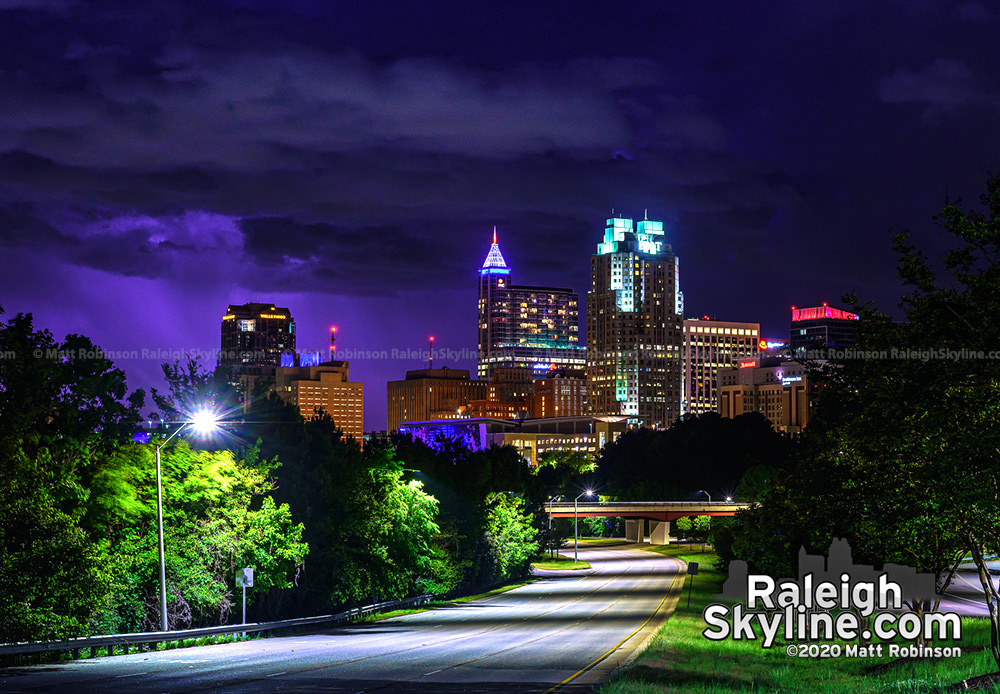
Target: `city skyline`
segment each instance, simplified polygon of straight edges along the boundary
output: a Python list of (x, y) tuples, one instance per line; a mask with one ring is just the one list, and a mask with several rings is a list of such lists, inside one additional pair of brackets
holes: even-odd
[[(476, 276), (495, 224), (519, 283), (573, 288), (584, 302), (593, 246), (609, 216), (663, 219), (668, 242), (682, 262), (687, 315), (760, 323), (765, 338), (786, 336), (790, 306), (843, 306), (840, 296), (852, 290), (898, 316), (899, 287), (889, 233), (910, 228), (925, 248), (942, 242), (932, 219), (948, 196), (974, 205), (1000, 144), (994, 123), (1000, 86), (989, 49), (1000, 15), (978, 2), (744, 6), (729, 2), (695, 6), (568, 4), (507, 10), (435, 3), (418, 8), (336, 7), (321, 3), (104, 3), (99, 13), (65, 0), (0, 1), (0, 92), (8, 106), (0, 122), (0, 303), (8, 315), (30, 311), (53, 334), (84, 333), (109, 352), (138, 350), (163, 356), (115, 362), (128, 373), (130, 388), (164, 388), (159, 365), (185, 350), (216, 351), (224, 307), (258, 300), (289, 307), (298, 324), (298, 349), (324, 349), (333, 323), (341, 350), (424, 350), (432, 334), (437, 348), (475, 351)], [(352, 360), (350, 374), (378, 395), (386, 383), (426, 364), (417, 358), (378, 363)], [(385, 404), (372, 396), (365, 428), (380, 428)], [(473, 356), (448, 366), (476, 370)]]

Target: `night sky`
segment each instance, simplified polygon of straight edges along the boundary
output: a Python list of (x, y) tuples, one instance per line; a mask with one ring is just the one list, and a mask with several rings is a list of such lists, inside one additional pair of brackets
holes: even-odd
[[(422, 349), (433, 334), (438, 348), (476, 350), (476, 271), (487, 253), (494, 224), (515, 283), (570, 286), (586, 296), (590, 260), (609, 214), (663, 220), (680, 265), (688, 315), (761, 322), (765, 337), (787, 337), (790, 305), (837, 304), (847, 290), (899, 313), (891, 232), (908, 229), (929, 249), (945, 241), (932, 220), (948, 194), (974, 203), (998, 162), (1000, 91), (997, 5), (975, 2), (539, 2), (522, 4), (288, 2), (0, 0), (0, 303), (9, 315), (29, 311), (58, 337), (82, 332), (106, 350), (216, 350), (226, 304), (258, 300), (289, 307), (298, 325), (300, 349), (325, 348), (329, 325), (338, 325), (338, 346), (347, 350)], [(420, 359), (351, 360), (351, 379), (365, 381), (366, 429), (385, 427), (385, 383), (421, 366)], [(131, 387), (163, 386), (156, 358), (121, 360)], [(473, 359), (434, 363), (475, 369)]]

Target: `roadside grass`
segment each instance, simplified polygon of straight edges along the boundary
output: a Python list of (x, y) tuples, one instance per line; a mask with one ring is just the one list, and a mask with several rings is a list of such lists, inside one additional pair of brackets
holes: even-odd
[(420, 613), (435, 609), (451, 607), (491, 597), (533, 583), (536, 579), (529, 579), (496, 588), (486, 592), (447, 600), (432, 600), (424, 606), (366, 615), (357, 621), (363, 623), (368, 623), (381, 621), (407, 615)]
[(585, 561), (575, 561), (567, 556), (557, 555), (551, 559), (541, 559), (531, 563), (531, 569), (556, 570), (578, 570), (591, 568), (590, 563)]
[[(579, 540), (580, 545), (589, 545), (593, 546), (626, 544), (626, 540), (623, 538), (588, 537), (587, 537), (580, 537)], [(570, 540), (570, 546), (572, 546), (572, 540)]]
[[(963, 618), (962, 640), (956, 642), (937, 642), (928, 645), (948, 646), (961, 645), (962, 657), (934, 659), (891, 659), (885, 647), (882, 658), (807, 658), (786, 656), (786, 645), (800, 642), (779, 639), (771, 649), (763, 649), (758, 641), (712, 641), (701, 635), (706, 627), (701, 615), (706, 605), (723, 602), (719, 597), (726, 574), (717, 570), (718, 557), (710, 552), (701, 553), (696, 544), (694, 550), (678, 546), (643, 548), (650, 551), (699, 563), (699, 572), (691, 588), (691, 607), (686, 607), (691, 576), (687, 577), (679, 603), (674, 613), (635, 662), (597, 690), (602, 694), (640, 694), (683, 693), (716, 694), (726, 692), (804, 692), (826, 694), (938, 692), (946, 691), (968, 679), (998, 670), (989, 652), (989, 624), (985, 619)], [(992, 686), (977, 691), (1000, 691), (1000, 687)]]
[(524, 586), (534, 582), (539, 579), (531, 578), (506, 585), (481, 593), (442, 601), (431, 601), (428, 605), (428, 609), (439, 607), (447, 607), (479, 600), (501, 594)]

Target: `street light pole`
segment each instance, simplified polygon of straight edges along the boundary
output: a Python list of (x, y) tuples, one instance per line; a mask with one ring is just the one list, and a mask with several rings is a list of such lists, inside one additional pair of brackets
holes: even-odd
[(552, 527), (552, 513), (551, 504), (556, 499), (564, 495), (556, 495), (549, 499), (548, 503), (550, 506), (548, 516), (548, 527), (549, 535), (548, 539), (550, 554), (550, 559), (553, 555), (553, 545), (551, 533)]
[(592, 490), (588, 489), (575, 498), (574, 503), (574, 562), (578, 561), (578, 500), (585, 495), (589, 497), (593, 494)]
[(156, 448), (156, 482), (157, 504), (158, 540), (159, 566), (160, 621), (161, 631), (168, 631), (166, 590), (165, 579), (165, 562), (163, 516), (162, 494), (161, 449), (175, 436), (188, 426), (189, 422), (185, 422)]
[(168, 631), (167, 608), (165, 577), (165, 562), (163, 516), (162, 494), (161, 449), (173, 438), (190, 425), (194, 425), (196, 429), (206, 433), (214, 428), (217, 422), (215, 415), (207, 411), (199, 411), (192, 420), (184, 422), (165, 440), (156, 447), (156, 475), (159, 573), (160, 613), (161, 631)]

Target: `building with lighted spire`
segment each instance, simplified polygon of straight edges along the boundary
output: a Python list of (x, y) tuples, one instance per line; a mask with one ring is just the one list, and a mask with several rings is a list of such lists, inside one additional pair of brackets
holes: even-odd
[(586, 365), (585, 348), (579, 344), (579, 321), (578, 294), (569, 288), (515, 285), (498, 243), (494, 227), (492, 244), (479, 272), (478, 335), (479, 360), (478, 375), (480, 379), (490, 379), (497, 368), (515, 368), (530, 369), (533, 377), (544, 377), (548, 371), (563, 368), (582, 368)]
[(590, 412), (598, 416), (626, 416), (633, 424), (656, 428), (667, 428), (680, 417), (682, 396), (683, 296), (680, 291), (678, 260), (665, 240), (663, 222), (644, 219), (633, 226), (633, 220), (615, 217), (607, 220), (604, 237), (591, 261), (591, 289), (587, 297), (587, 387)]

